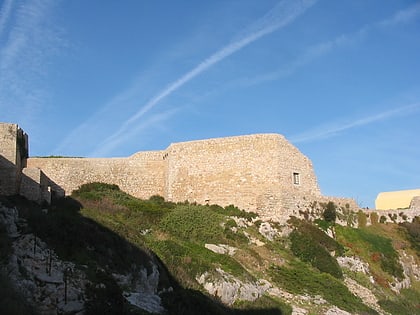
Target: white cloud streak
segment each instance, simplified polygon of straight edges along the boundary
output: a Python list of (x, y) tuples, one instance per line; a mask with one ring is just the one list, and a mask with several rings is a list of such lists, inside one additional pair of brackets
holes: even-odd
[(336, 122), (320, 126), (312, 129), (303, 133), (290, 137), (289, 140), (293, 143), (297, 143), (312, 142), (321, 140), (329, 138), (337, 135), (345, 131), (356, 128), (372, 124), (377, 122), (386, 120), (395, 117), (402, 116), (406, 116), (416, 112), (420, 110), (420, 103), (417, 103), (391, 109), (380, 113), (358, 119), (350, 122)]
[(298, 69), (327, 54), (331, 51), (342, 46), (355, 44), (359, 42), (372, 30), (386, 28), (396, 26), (400, 24), (408, 23), (420, 16), (420, 3), (416, 4), (396, 12), (393, 16), (375, 23), (364, 25), (363, 27), (352, 33), (342, 34), (331, 40), (319, 43), (310, 47), (303, 53), (284, 67), (280, 69), (248, 78), (238, 80), (231, 85), (236, 86), (251, 86), (260, 84), (265, 82), (272, 81), (287, 77), (295, 73)]
[(386, 27), (395, 25), (403, 23), (408, 23), (419, 16), (420, 14), (420, 3), (417, 3), (403, 10), (398, 11), (394, 16), (379, 23), (377, 24), (380, 26)]
[(56, 2), (49, 0), (34, 1), (30, 0), (19, 1), (19, 6), (12, 1), (7, 0), (1, 8), (0, 16), (0, 109), (8, 108), (9, 117), (15, 117), (18, 112), (27, 112), (26, 119), (31, 119), (44, 107), (48, 92), (47, 87), (43, 85), (52, 52), (56, 50), (59, 39), (54, 33), (50, 20), (52, 10)]
[(121, 127), (101, 144), (103, 153), (111, 150), (126, 139), (128, 134), (127, 132), (139, 119), (156, 106), (164, 99), (179, 89), (187, 83), (199, 75), (233, 54), (264, 36), (268, 35), (292, 22), (309, 8), (315, 4), (316, 0), (285, 0), (278, 4), (263, 17), (255, 23), (254, 23), (246, 35), (217, 51), (194, 68), (170, 84), (151, 99), (134, 114), (133, 116), (123, 123)]

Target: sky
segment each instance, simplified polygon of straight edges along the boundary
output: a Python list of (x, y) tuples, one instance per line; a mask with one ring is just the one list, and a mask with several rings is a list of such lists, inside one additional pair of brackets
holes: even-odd
[(114, 157), (129, 156), (139, 151), (162, 150), (175, 142), (260, 133), (281, 133), (312, 161), (323, 195), (355, 198), (361, 207), (373, 207), (378, 192), (420, 188), (420, 1), (398, 0), (225, 0), (200, 1), (91, 0), (0, 0), (0, 122), (16, 123), (29, 134), (30, 156), (55, 156)]

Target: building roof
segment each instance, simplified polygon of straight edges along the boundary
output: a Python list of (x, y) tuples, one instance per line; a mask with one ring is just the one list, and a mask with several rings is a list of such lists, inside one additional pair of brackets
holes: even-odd
[(375, 201), (375, 208), (379, 210), (400, 209), (405, 209), (410, 207), (410, 204), (413, 198), (420, 195), (420, 189), (413, 189), (411, 190), (405, 190), (397, 191), (383, 192), (379, 193)]

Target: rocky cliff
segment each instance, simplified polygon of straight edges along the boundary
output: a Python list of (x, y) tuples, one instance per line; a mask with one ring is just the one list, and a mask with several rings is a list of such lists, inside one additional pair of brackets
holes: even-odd
[[(283, 224), (264, 220), (253, 213), (245, 212), (233, 206), (223, 207), (214, 205), (202, 206), (188, 203), (174, 204), (155, 196), (148, 200), (139, 200), (119, 191), (117, 186), (97, 184), (80, 189), (73, 196), (46, 209), (40, 208), (21, 199), (5, 199), (0, 209), (2, 275), (33, 309), (35, 314), (93, 314), (106, 310), (116, 314), (305, 314), (418, 314), (420, 306), (420, 266), (419, 251), (420, 223), (418, 218), (399, 224), (391, 222), (380, 223), (378, 218), (370, 218), (369, 225), (365, 214), (350, 212), (345, 206), (336, 208), (336, 220), (325, 220), (323, 214), (326, 204), (311, 205)], [(0, 297), (0, 306), (4, 309), (5, 302)]]

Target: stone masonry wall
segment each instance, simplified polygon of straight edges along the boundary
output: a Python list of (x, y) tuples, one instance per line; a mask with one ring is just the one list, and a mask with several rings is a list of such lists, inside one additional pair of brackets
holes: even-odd
[[(168, 162), (168, 172), (165, 190), (167, 199), (173, 201), (183, 201), (187, 200), (200, 203), (215, 203), (223, 206), (234, 204), (238, 207), (263, 214), (267, 212), (279, 211), (282, 207), (282, 194), (305, 195), (321, 195), (318, 186), (311, 162), (295, 147), (288, 142), (283, 136), (274, 134), (253, 135), (203, 140), (172, 144), (166, 151), (165, 157)], [(294, 184), (293, 173), (299, 174), (299, 184)]]
[(17, 124), (0, 123), (0, 194), (5, 195), (12, 195), (18, 193), (21, 179), (21, 169), (25, 166), (28, 149), (28, 144), (27, 135), (19, 128)]
[(83, 184), (93, 182), (101, 182), (118, 185), (122, 190), (139, 198), (146, 198), (158, 194), (163, 196), (164, 170), (163, 153), (159, 151), (154, 152), (141, 152), (127, 158), (29, 158), (27, 163), (29, 167), (33, 167), (40, 168), (53, 183), (53, 190), (57, 190), (64, 189), (65, 193), (68, 195)]
[(49, 204), (51, 200), (50, 180), (45, 175), (39, 168), (24, 168), (22, 171), (22, 179), (20, 189), (20, 194), (27, 198), (29, 200), (31, 200), (41, 204), (41, 203), (45, 202)]
[(29, 158), (27, 162), (28, 167), (41, 169), (51, 181), (52, 191), (64, 189), (67, 195), (83, 184), (97, 181), (115, 184), (128, 193), (140, 198), (148, 198), (153, 195), (161, 195), (167, 200), (177, 202), (187, 201), (192, 202), (225, 205), (233, 204), (248, 211), (255, 211), (265, 217), (279, 217), (292, 208), (296, 209), (296, 198), (300, 199), (304, 198), (315, 199), (321, 195), (311, 161), (281, 135), (275, 134), (261, 134), (255, 135), (220, 138), (171, 144), (165, 151), (140, 152), (126, 158)]

